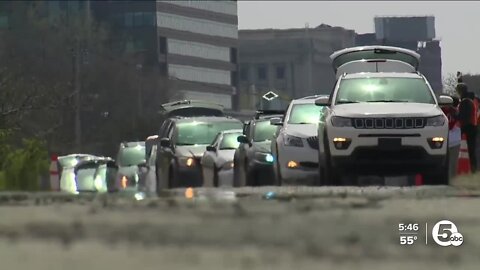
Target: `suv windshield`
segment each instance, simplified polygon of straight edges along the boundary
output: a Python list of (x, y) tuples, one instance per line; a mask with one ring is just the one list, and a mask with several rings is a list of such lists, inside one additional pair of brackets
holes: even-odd
[(238, 149), (239, 143), (237, 140), (238, 136), (242, 135), (242, 133), (240, 132), (238, 133), (230, 133), (224, 134), (223, 138), (220, 144), (220, 150)]
[(200, 122), (195, 121), (191, 122), (177, 123), (176, 145), (191, 145), (202, 144), (207, 145), (212, 143), (216, 135), (220, 132), (225, 130), (234, 129), (238, 129), (242, 128), (243, 123), (230, 121), (228, 122)]
[(364, 102), (405, 102), (420, 103), (435, 104), (434, 98), (428, 86), (424, 80), (420, 78), (376, 77), (378, 78), (361, 78), (345, 79), (341, 81), (336, 98), (336, 104), (340, 104)]
[(145, 162), (145, 146), (140, 145), (136, 145), (138, 146), (122, 148), (120, 151), (118, 161), (119, 161), (119, 165), (123, 167), (128, 166), (134, 166)]
[(273, 125), (270, 124), (270, 120), (266, 120), (264, 121), (260, 121), (256, 122), (255, 127), (253, 139), (253, 141), (258, 142), (269, 140), (271, 140), (275, 133), (277, 129), (277, 126)]
[(317, 124), (319, 121), (321, 111), (322, 113), (323, 108), (322, 106), (318, 106), (313, 103), (311, 104), (301, 104), (293, 105), (293, 106), (290, 113), (288, 123), (291, 124)]

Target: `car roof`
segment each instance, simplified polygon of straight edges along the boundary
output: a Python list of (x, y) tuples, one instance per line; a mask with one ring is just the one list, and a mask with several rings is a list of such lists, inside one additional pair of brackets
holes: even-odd
[(145, 146), (145, 142), (143, 141), (134, 141), (130, 142), (122, 142), (121, 145), (123, 147), (129, 148), (132, 147), (141, 146)]
[(415, 73), (409, 73), (389, 72), (380, 72), (378, 73), (362, 72), (360, 73), (355, 73), (343, 75), (345, 79), (356, 78), (381, 77), (386, 78), (388, 77), (401, 78), (422, 78), (421, 74)]
[(315, 100), (322, 97), (327, 97), (330, 95), (317, 95), (313, 96), (309, 96), (297, 99), (292, 100), (291, 103), (294, 104), (311, 104), (315, 103)]
[(241, 122), (241, 121), (235, 118), (230, 117), (226, 116), (200, 116), (196, 117), (177, 117), (169, 118), (173, 121), (179, 123), (196, 121), (203, 122)]

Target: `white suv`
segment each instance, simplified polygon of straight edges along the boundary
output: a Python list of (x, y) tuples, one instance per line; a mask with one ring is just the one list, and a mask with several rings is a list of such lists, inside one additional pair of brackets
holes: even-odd
[(448, 96), (440, 96), (438, 100), (425, 77), (417, 71), (420, 57), (416, 52), (400, 48), (383, 46), (369, 46), (344, 49), (332, 54), (333, 66), (337, 76), (337, 81), (329, 98), (321, 97), (314, 102), (318, 105), (325, 106), (318, 128), (320, 175), (324, 185), (344, 185), (343, 179), (355, 179), (355, 175), (404, 175), (422, 173), (426, 184), (449, 184), (448, 161), (448, 119), (438, 105), (450, 104), (454, 101)]
[(292, 100), (287, 110), (284, 120), (277, 118), (271, 120), (271, 124), (281, 126), (276, 138), (271, 144), (272, 154), (274, 157), (274, 174), (276, 178), (276, 183), (283, 184), (300, 184), (315, 185), (319, 184), (318, 165), (318, 146), (317, 129), (322, 107), (316, 106), (315, 101), (317, 98), (329, 96), (320, 96), (318, 95)]

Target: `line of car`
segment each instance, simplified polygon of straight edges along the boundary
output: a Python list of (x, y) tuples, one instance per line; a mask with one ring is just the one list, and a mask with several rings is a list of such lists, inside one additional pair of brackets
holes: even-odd
[(144, 141), (121, 143), (116, 160), (117, 171), (114, 183), (109, 190), (135, 190), (151, 193), (160, 192), (164, 189), (183, 187), (251, 186), (266, 185), (333, 185), (356, 184), (351, 181), (361, 175), (398, 175), (412, 173), (423, 173), (428, 184), (448, 184), (448, 120), (439, 106), (454, 103), (449, 96), (436, 97), (426, 78), (418, 70), (420, 56), (415, 52), (400, 48), (384, 46), (367, 46), (344, 49), (331, 55), (333, 68), (336, 73), (337, 81), (330, 95), (310, 96), (293, 100), (285, 111), (258, 111), (252, 120), (244, 121), (226, 116), (222, 106), (204, 101), (190, 100), (170, 102), (161, 106), (162, 122), (158, 133), (149, 137)]

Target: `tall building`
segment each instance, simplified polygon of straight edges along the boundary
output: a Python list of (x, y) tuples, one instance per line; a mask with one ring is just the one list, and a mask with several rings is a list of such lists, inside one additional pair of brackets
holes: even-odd
[(92, 2), (94, 14), (101, 21), (109, 21), (115, 32), (116, 40), (112, 40), (112, 47), (116, 50), (126, 52), (135, 56), (142, 65), (159, 65), (162, 74), (167, 76), (171, 80), (169, 92), (170, 99), (204, 99), (217, 102), (223, 105), (228, 109), (234, 108), (233, 98), (237, 84), (237, 64), (238, 30), (237, 1), (200, 1), (104, 1)]
[(421, 58), (420, 62), (419, 71), (424, 74), (429, 81), (433, 89), (437, 93), (441, 93), (443, 88), (442, 79), (442, 66), (440, 41), (435, 39), (435, 18), (431, 16), (423, 16), (419, 17), (375, 17), (375, 33), (356, 35), (356, 46), (375, 45), (386, 45), (400, 47), (415, 51), (420, 54)]
[[(323, 24), (314, 28), (287, 29), (283, 30), (275, 29), (239, 30), (240, 91), (242, 95), (242, 107), (246, 109), (258, 107), (271, 108), (285, 107), (290, 99), (309, 95), (322, 94), (329, 94), (335, 81), (335, 77), (329, 57), (334, 51), (354, 45), (356, 32), (339, 27), (333, 27)], [(269, 91), (274, 91), (281, 96), (273, 102), (262, 102), (261, 96)]]

